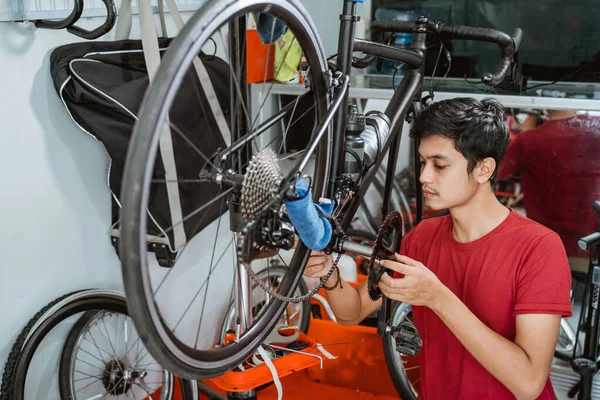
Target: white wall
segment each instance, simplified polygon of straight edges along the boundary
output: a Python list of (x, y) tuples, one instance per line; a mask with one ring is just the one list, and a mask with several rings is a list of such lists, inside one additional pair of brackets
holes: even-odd
[[(339, 28), (340, 23), (339, 16), (343, 9), (343, 0), (301, 0), (301, 2), (310, 14), (321, 37), (326, 54), (331, 55), (337, 53)], [(368, 1), (364, 4), (358, 3), (357, 8), (358, 13), (361, 18), (357, 25), (356, 37), (365, 37), (365, 32), (368, 26), (370, 18), (370, 9), (371, 5)]]
[[(0, 23), (0, 130), (0, 169), (3, 173), (1, 204), (0, 252), (2, 264), (0, 315), (4, 321), (0, 329), (0, 364), (4, 365), (5, 360), (19, 332), (38, 309), (55, 298), (72, 290), (90, 287), (121, 289), (121, 278), (118, 260), (107, 237), (110, 221), (110, 198), (106, 183), (107, 157), (101, 145), (77, 129), (69, 118), (52, 85), (49, 67), (49, 53), (53, 48), (77, 40), (65, 31), (35, 31), (16, 23)], [(47, 346), (46, 357), (57, 358), (59, 351), (59, 340), (48, 338), (55, 346)], [(39, 371), (52, 371), (52, 365), (39, 365)], [(85, 21), (88, 28), (98, 22)], [(67, 333), (56, 331), (56, 337)]]
[[(19, 332), (39, 309), (57, 297), (74, 290), (94, 287), (122, 290), (122, 281), (119, 261), (109, 239), (111, 220), (111, 197), (107, 185), (108, 157), (101, 143), (78, 129), (68, 115), (55, 90), (50, 76), (49, 55), (55, 47), (81, 40), (65, 31), (34, 30), (21, 23), (0, 23), (0, 169), (3, 173), (0, 201), (0, 257), (2, 268), (0, 283), (0, 315), (2, 322), (0, 329), (0, 363), (2, 367)], [(42, 345), (33, 361), (26, 398), (49, 400), (58, 397), (55, 375), (60, 350), (70, 326), (66, 322), (53, 331)], [(230, 267), (221, 276), (227, 283), (220, 285), (215, 279), (209, 292), (212, 299), (216, 288), (226, 294), (225, 304), (213, 305), (211, 311), (221, 316), (228, 301), (232, 272)], [(199, 237), (185, 252), (199, 263), (209, 264), (208, 255), (198, 253), (201, 242), (208, 240)], [(182, 289), (181, 281), (171, 280), (172, 284), (178, 284), (178, 295), (172, 304), (190, 299), (195, 291)], [(88, 28), (98, 26), (100, 19), (81, 21), (81, 25)], [(135, 19), (132, 38), (139, 38)], [(111, 41), (113, 32), (103, 39)]]

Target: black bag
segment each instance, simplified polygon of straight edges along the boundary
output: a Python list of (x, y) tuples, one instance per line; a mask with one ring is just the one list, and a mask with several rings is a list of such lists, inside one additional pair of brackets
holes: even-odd
[[(139, 108), (149, 83), (141, 40), (124, 40), (115, 42), (88, 42), (71, 44), (55, 48), (50, 57), (51, 73), (55, 88), (75, 123), (83, 130), (103, 143), (111, 159), (109, 186), (113, 195), (112, 217), (113, 229), (111, 234), (113, 243), (118, 250), (121, 181), (129, 141)], [(181, 130), (205, 155), (210, 156), (225, 147), (225, 142), (215, 121), (196, 73), (192, 67), (188, 72), (169, 114), (171, 123)], [(174, 224), (166, 183), (156, 183), (152, 185), (149, 201), (148, 238), (149, 250), (155, 252), (160, 264), (164, 266), (172, 266), (176, 253), (181, 248), (175, 244), (174, 229), (168, 230)], [(226, 120), (229, 125), (229, 66), (219, 57), (200, 54), (200, 58), (204, 64)], [(172, 135), (177, 180), (197, 178), (206, 161), (173, 130)], [(184, 217), (188, 215), (219, 194), (219, 188), (214, 184), (186, 183), (178, 182), (180, 206)], [(188, 241), (227, 209), (218, 201), (188, 219), (182, 224)], [(159, 153), (156, 160), (154, 178), (165, 180), (165, 169)], [(170, 39), (159, 39), (161, 57), (168, 47)]]

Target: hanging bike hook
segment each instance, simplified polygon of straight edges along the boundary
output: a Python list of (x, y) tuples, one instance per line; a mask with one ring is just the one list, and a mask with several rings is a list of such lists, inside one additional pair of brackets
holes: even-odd
[(64, 20), (41, 20), (35, 21), (35, 25), (37, 28), (58, 30), (66, 28), (68, 32), (85, 39), (90, 40), (96, 39), (110, 31), (115, 26), (117, 11), (113, 0), (102, 0), (105, 6), (107, 13), (105, 22), (97, 28), (90, 31), (74, 25), (81, 17), (84, 7), (83, 0), (75, 0), (73, 11)]

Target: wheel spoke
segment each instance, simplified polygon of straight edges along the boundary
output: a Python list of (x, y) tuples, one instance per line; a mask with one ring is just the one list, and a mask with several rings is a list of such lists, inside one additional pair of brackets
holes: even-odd
[[(206, 279), (206, 288), (204, 294), (204, 299), (201, 310), (195, 342), (194, 348), (197, 348), (200, 335), (200, 331), (203, 317), (204, 313), (210, 280), (211, 275), (212, 275), (214, 259), (219, 236), (219, 232), (222, 218), (220, 216), (217, 224), (217, 230), (213, 244), (212, 252), (211, 256), (209, 273)], [(223, 207), (223, 202), (222, 200), (219, 215), (221, 214)]]
[[(195, 294), (192, 300), (183, 313), (178, 321), (172, 329), (173, 333), (175, 331), (189, 310), (191, 306), (202, 290), (203, 289), (207, 286), (207, 281), (205, 278), (205, 280), (201, 286)], [(209, 276), (213, 271), (219, 264), (224, 255), (225, 255), (226, 251), (233, 242), (233, 238), (227, 246), (217, 261), (209, 272)], [(206, 290), (208, 289), (207, 287)]]

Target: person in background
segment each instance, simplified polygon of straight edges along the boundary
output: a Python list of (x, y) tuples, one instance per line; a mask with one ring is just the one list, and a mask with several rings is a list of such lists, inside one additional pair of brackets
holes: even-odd
[(548, 110), (548, 121), (538, 127), (521, 133), (511, 142), (499, 169), (498, 179), (503, 180), (520, 173), (525, 210), (527, 217), (542, 224), (559, 234), (569, 257), (569, 262), (573, 271), (586, 272), (588, 267), (588, 254), (577, 247), (577, 239), (596, 230), (596, 217), (592, 207), (593, 201), (600, 199), (600, 118), (567, 110)]
[(539, 126), (543, 123), (543, 118), (542, 114), (539, 110), (527, 109), (512, 109), (512, 115), (509, 115), (507, 119), (508, 121), (511, 137), (512, 140), (520, 133), (533, 129)]
[[(515, 109), (509, 110), (511, 111), (507, 118), (507, 123), (509, 127), (510, 135), (511, 140), (515, 139), (519, 134), (535, 128), (541, 125), (544, 120), (541, 110), (527, 109)], [(509, 179), (500, 180), (495, 183), (495, 191), (501, 202), (509, 208), (513, 208), (519, 205), (523, 198), (523, 194), (521, 190), (521, 185), (520, 176), (516, 174)]]

